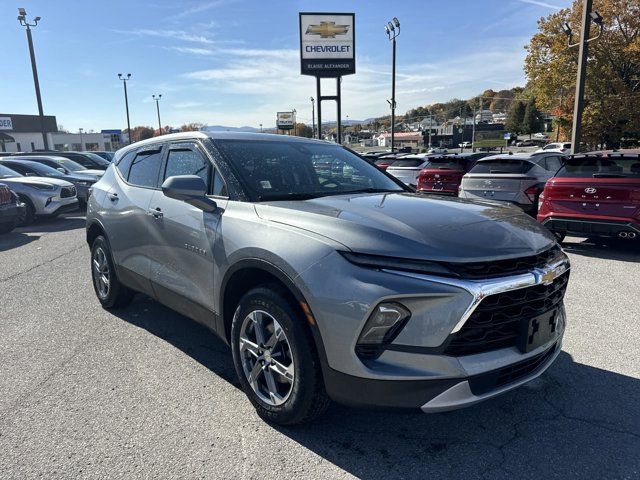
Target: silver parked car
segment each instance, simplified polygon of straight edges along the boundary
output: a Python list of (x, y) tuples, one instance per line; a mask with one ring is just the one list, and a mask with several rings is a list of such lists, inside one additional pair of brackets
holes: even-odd
[(537, 214), (538, 198), (548, 180), (553, 177), (563, 164), (564, 156), (559, 153), (552, 152), (548, 153), (505, 155), (496, 155), (479, 160), (473, 168), (463, 177), (459, 192), (459, 198), (499, 200), (513, 203), (532, 215)]
[(465, 407), (513, 389), (540, 375), (560, 353), (565, 321), (563, 299), (569, 276), (569, 262), (551, 234), (519, 209), (496, 202), (426, 197), (409, 191), (406, 186), (343, 147), (318, 140), (264, 134), (187, 132), (148, 139), (121, 149), (101, 180), (94, 185), (87, 212), (87, 241), (91, 249), (91, 272), (96, 295), (105, 308), (123, 307), (140, 291), (212, 329), (231, 346), (234, 365), (243, 390), (263, 418), (282, 425), (303, 422), (320, 415), (331, 399), (348, 404), (396, 407), (435, 412)]
[(43, 177), (25, 176), (3, 165), (0, 165), (0, 181), (10, 187), (10, 189), (16, 192), (20, 200), (25, 204), (26, 208), (23, 224), (30, 224), (38, 217), (54, 217), (62, 213), (78, 209), (76, 189), (72, 183), (60, 179)]
[(419, 154), (415, 155), (409, 155), (398, 158), (385, 170), (388, 174), (392, 175), (399, 180), (407, 185), (415, 187), (417, 186), (417, 180), (421, 170), (428, 165), (429, 154)]

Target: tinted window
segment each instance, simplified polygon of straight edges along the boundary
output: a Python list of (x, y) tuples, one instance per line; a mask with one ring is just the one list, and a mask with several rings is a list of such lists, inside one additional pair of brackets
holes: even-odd
[(203, 179), (209, 192), (211, 165), (207, 159), (194, 150), (188, 149), (172, 149), (169, 153), (164, 178), (180, 175), (196, 175)]
[(444, 158), (438, 158), (430, 159), (427, 168), (440, 169), (446, 169), (465, 170), (468, 162), (467, 158), (446, 157)]
[(393, 167), (418, 167), (424, 163), (425, 163), (425, 159), (398, 159), (393, 162)]
[(228, 192), (226, 184), (219, 173), (217, 168), (214, 175), (214, 181), (212, 194), (218, 196), (228, 196)]
[(16, 172), (21, 173), (19, 174), (25, 175), (31, 171), (23, 165), (14, 163), (3, 163), (3, 165), (11, 169)]
[(561, 177), (587, 178), (610, 177), (621, 177), (640, 178), (640, 157), (632, 158), (600, 158), (596, 157), (584, 158), (566, 158), (564, 165), (558, 172), (556, 176)]
[(134, 158), (135, 158), (135, 152), (129, 152), (120, 159), (117, 164), (116, 167), (120, 172), (124, 178), (128, 178), (130, 168)]
[(484, 174), (488, 173), (493, 174), (523, 174), (529, 171), (534, 165), (528, 161), (511, 159), (496, 159), (494, 160), (479, 161), (470, 171), (470, 173), (477, 173)]
[(217, 144), (230, 162), (250, 195), (259, 200), (294, 198), (310, 198), (371, 190), (382, 191), (403, 191), (403, 189), (374, 166), (358, 156), (339, 146), (313, 142), (283, 141), (215, 140)]
[(545, 160), (545, 168), (550, 171), (554, 172), (558, 171), (561, 167), (562, 163), (559, 157), (555, 156), (551, 156), (553, 157), (547, 157)]
[(0, 165), (0, 179), (4, 178), (21, 177), (22, 175), (15, 171), (9, 168), (2, 165)]
[(143, 151), (137, 153), (131, 165), (128, 177), (128, 182), (135, 185), (146, 187), (156, 187), (162, 159), (160, 150), (152, 150), (150, 151)]

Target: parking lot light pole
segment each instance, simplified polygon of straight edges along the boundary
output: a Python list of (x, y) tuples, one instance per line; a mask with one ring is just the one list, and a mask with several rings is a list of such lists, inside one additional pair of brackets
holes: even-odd
[(162, 129), (160, 117), (159, 102), (162, 97), (162, 94), (157, 95), (153, 94), (152, 97), (155, 100), (157, 109), (157, 114), (159, 129), (159, 135), (162, 135)]
[(83, 128), (79, 128), (80, 138), (80, 144), (81, 146), (80, 150), (83, 151), (84, 149), (83, 143), (84, 145), (83, 138), (83, 133), (84, 129)]
[(128, 136), (128, 143), (131, 144), (132, 142), (132, 134), (130, 124), (129, 109), (128, 104), (127, 85), (127, 81), (131, 78), (131, 74), (129, 73), (125, 76), (119, 73), (118, 78), (123, 81), (124, 86), (124, 90), (125, 102), (127, 122)]
[(312, 138), (315, 138), (315, 101), (313, 97), (310, 97), (312, 108)]
[(392, 43), (392, 98), (388, 102), (391, 108), (391, 151), (394, 152), (395, 146), (395, 114), (396, 102), (395, 98), (396, 62), (396, 39), (400, 32), (400, 22), (395, 16), (392, 21), (388, 22), (385, 26), (385, 30), (389, 39)]
[(45, 126), (43, 110), (39, 82), (34, 49), (31, 31), (31, 27), (36, 27), (41, 19), (41, 17), (34, 17), (34, 23), (29, 23), (26, 19), (27, 14), (25, 8), (18, 8), (19, 15), (17, 18), (21, 26), (26, 27), (26, 32), (34, 81), (41, 130), (43, 141), (44, 149), (49, 150), (48, 141)]

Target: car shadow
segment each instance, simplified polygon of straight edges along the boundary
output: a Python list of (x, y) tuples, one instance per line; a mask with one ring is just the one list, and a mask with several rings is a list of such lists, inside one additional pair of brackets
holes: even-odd
[(586, 239), (573, 237), (569, 237), (561, 244), (564, 250), (573, 254), (588, 257), (640, 263), (640, 241), (626, 241), (615, 239), (605, 239), (596, 242), (590, 239)]
[(39, 239), (41, 237), (38, 235), (28, 235), (21, 231), (23, 229), (15, 229), (8, 233), (0, 235), (0, 252), (6, 251), (26, 245), (30, 243)]
[[(400, 413), (382, 410), (365, 410), (333, 405), (325, 415), (313, 423), (294, 427), (271, 427), (318, 455), (322, 462), (328, 462), (357, 477), (366, 479), (417, 478), (632, 478), (640, 468), (640, 379), (575, 362), (569, 354), (562, 352), (554, 364), (539, 378), (519, 389), (467, 409), (438, 414)], [(147, 297), (139, 295), (129, 308), (114, 313), (124, 320), (168, 342), (231, 384), (239, 388), (229, 348), (206, 328), (164, 307)]]
[(17, 227), (12, 231), (6, 234), (0, 235), (0, 252), (23, 246), (40, 239), (43, 234), (73, 230), (85, 228), (86, 222), (84, 212), (79, 211), (63, 215), (56, 218), (47, 218), (39, 219), (30, 225), (22, 227)]

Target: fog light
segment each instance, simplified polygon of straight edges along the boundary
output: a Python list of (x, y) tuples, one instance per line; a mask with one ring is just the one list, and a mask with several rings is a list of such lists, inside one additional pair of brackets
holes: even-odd
[(411, 312), (398, 303), (380, 303), (375, 309), (367, 321), (358, 339), (358, 345), (382, 345), (390, 342), (396, 337), (411, 315)]
[(51, 197), (47, 198), (45, 205), (46, 206), (47, 206), (52, 202), (53, 198), (54, 197)]

